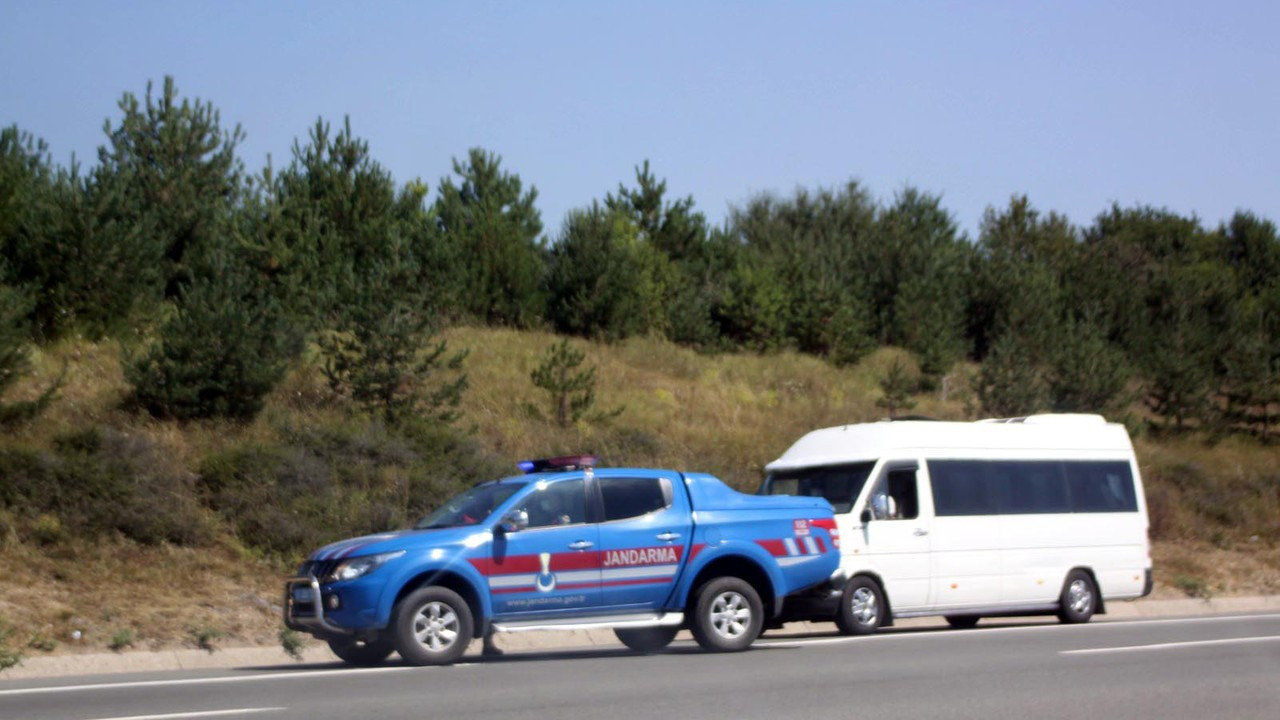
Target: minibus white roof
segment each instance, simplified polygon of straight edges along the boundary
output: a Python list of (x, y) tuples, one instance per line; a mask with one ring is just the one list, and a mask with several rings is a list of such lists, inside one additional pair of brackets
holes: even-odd
[(1083, 414), (1046, 414), (1019, 418), (956, 422), (919, 420), (899, 420), (847, 425), (816, 430), (803, 436), (764, 469), (768, 472), (814, 466), (876, 460), (892, 451), (914, 449), (931, 451), (952, 449), (979, 450), (989, 449), (996, 458), (1002, 451), (1070, 450), (1132, 453), (1129, 436), (1123, 425), (1107, 422), (1101, 415)]

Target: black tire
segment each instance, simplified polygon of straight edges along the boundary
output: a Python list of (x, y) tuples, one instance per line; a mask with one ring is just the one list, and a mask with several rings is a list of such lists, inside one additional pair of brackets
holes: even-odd
[(392, 629), (395, 648), (406, 662), (416, 665), (441, 665), (453, 663), (466, 651), (473, 637), (473, 615), (467, 603), (456, 593), (444, 587), (428, 586), (414, 591), (400, 600), (394, 611)]
[(760, 633), (763, 622), (764, 608), (758, 594), (750, 584), (739, 578), (726, 576), (713, 579), (703, 584), (696, 592), (694, 603), (695, 609), (690, 628), (694, 638), (703, 649), (712, 652), (735, 652), (747, 649)]
[(953, 629), (969, 629), (975, 627), (978, 623), (981, 617), (976, 615), (949, 615), (944, 618)]
[(1095, 584), (1088, 573), (1080, 570), (1073, 570), (1068, 575), (1064, 583), (1060, 598), (1058, 617), (1062, 623), (1073, 624), (1086, 623), (1091, 619), (1098, 605), (1098, 592)]
[(338, 638), (328, 640), (328, 644), (332, 652), (347, 664), (364, 667), (382, 664), (395, 649), (392, 642), (389, 638), (383, 636), (371, 641), (363, 641), (352, 638)]
[(876, 581), (866, 576), (855, 576), (845, 584), (835, 620), (840, 631), (847, 635), (865, 635), (874, 633), (883, 625), (886, 618), (887, 606), (883, 592)]
[(638, 652), (647, 653), (659, 651), (666, 647), (673, 641), (679, 630), (678, 626), (666, 627), (620, 628), (614, 630), (615, 634), (619, 640), (630, 649)]

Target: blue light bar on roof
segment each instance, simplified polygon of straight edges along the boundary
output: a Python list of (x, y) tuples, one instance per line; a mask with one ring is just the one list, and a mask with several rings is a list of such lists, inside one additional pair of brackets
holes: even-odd
[(517, 463), (517, 468), (526, 474), (530, 473), (554, 471), (569, 471), (594, 467), (599, 461), (598, 457), (593, 455), (575, 455), (531, 460), (525, 460)]

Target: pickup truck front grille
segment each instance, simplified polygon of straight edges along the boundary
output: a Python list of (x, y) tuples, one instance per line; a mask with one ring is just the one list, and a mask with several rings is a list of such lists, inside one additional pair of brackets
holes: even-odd
[(311, 574), (322, 581), (332, 572), (338, 563), (336, 560), (320, 560), (316, 561), (306, 561), (299, 567), (298, 574), (301, 578)]

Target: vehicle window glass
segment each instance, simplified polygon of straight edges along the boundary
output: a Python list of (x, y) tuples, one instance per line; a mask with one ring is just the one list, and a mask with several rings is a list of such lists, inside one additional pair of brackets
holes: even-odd
[(578, 478), (549, 484), (534, 492), (525, 499), (520, 508), (527, 513), (529, 521), (528, 527), (532, 528), (583, 523), (586, 519), (585, 487), (582, 479)]
[(1065, 513), (1071, 511), (1061, 461), (991, 461), (987, 465), (999, 512), (1003, 514), (1024, 514)]
[(420, 529), (432, 529), (475, 524), (486, 520), (493, 511), (524, 485), (516, 483), (485, 483), (471, 488), (445, 502), (437, 509), (420, 520), (414, 527)]
[(772, 495), (791, 495), (821, 497), (829, 501), (837, 514), (849, 512), (866, 482), (875, 463), (867, 462), (842, 465), (807, 468), (776, 472), (766, 478), (762, 493)]
[(1132, 474), (1129, 463), (1121, 461), (1105, 462), (1064, 462), (1070, 495), (1071, 505), (1074, 512), (1133, 512), (1138, 510)]
[(883, 475), (872, 494), (871, 503), (873, 518), (882, 520), (913, 519), (918, 517), (918, 498), (915, 468), (902, 468), (892, 469)]
[(990, 487), (984, 462), (967, 460), (929, 460), (928, 465), (936, 514), (940, 516), (961, 516), (998, 514), (996, 499)]
[(602, 496), (605, 520), (610, 521), (641, 516), (668, 507), (670, 503), (671, 492), (669, 481), (663, 478), (622, 478), (610, 477), (597, 479)]

